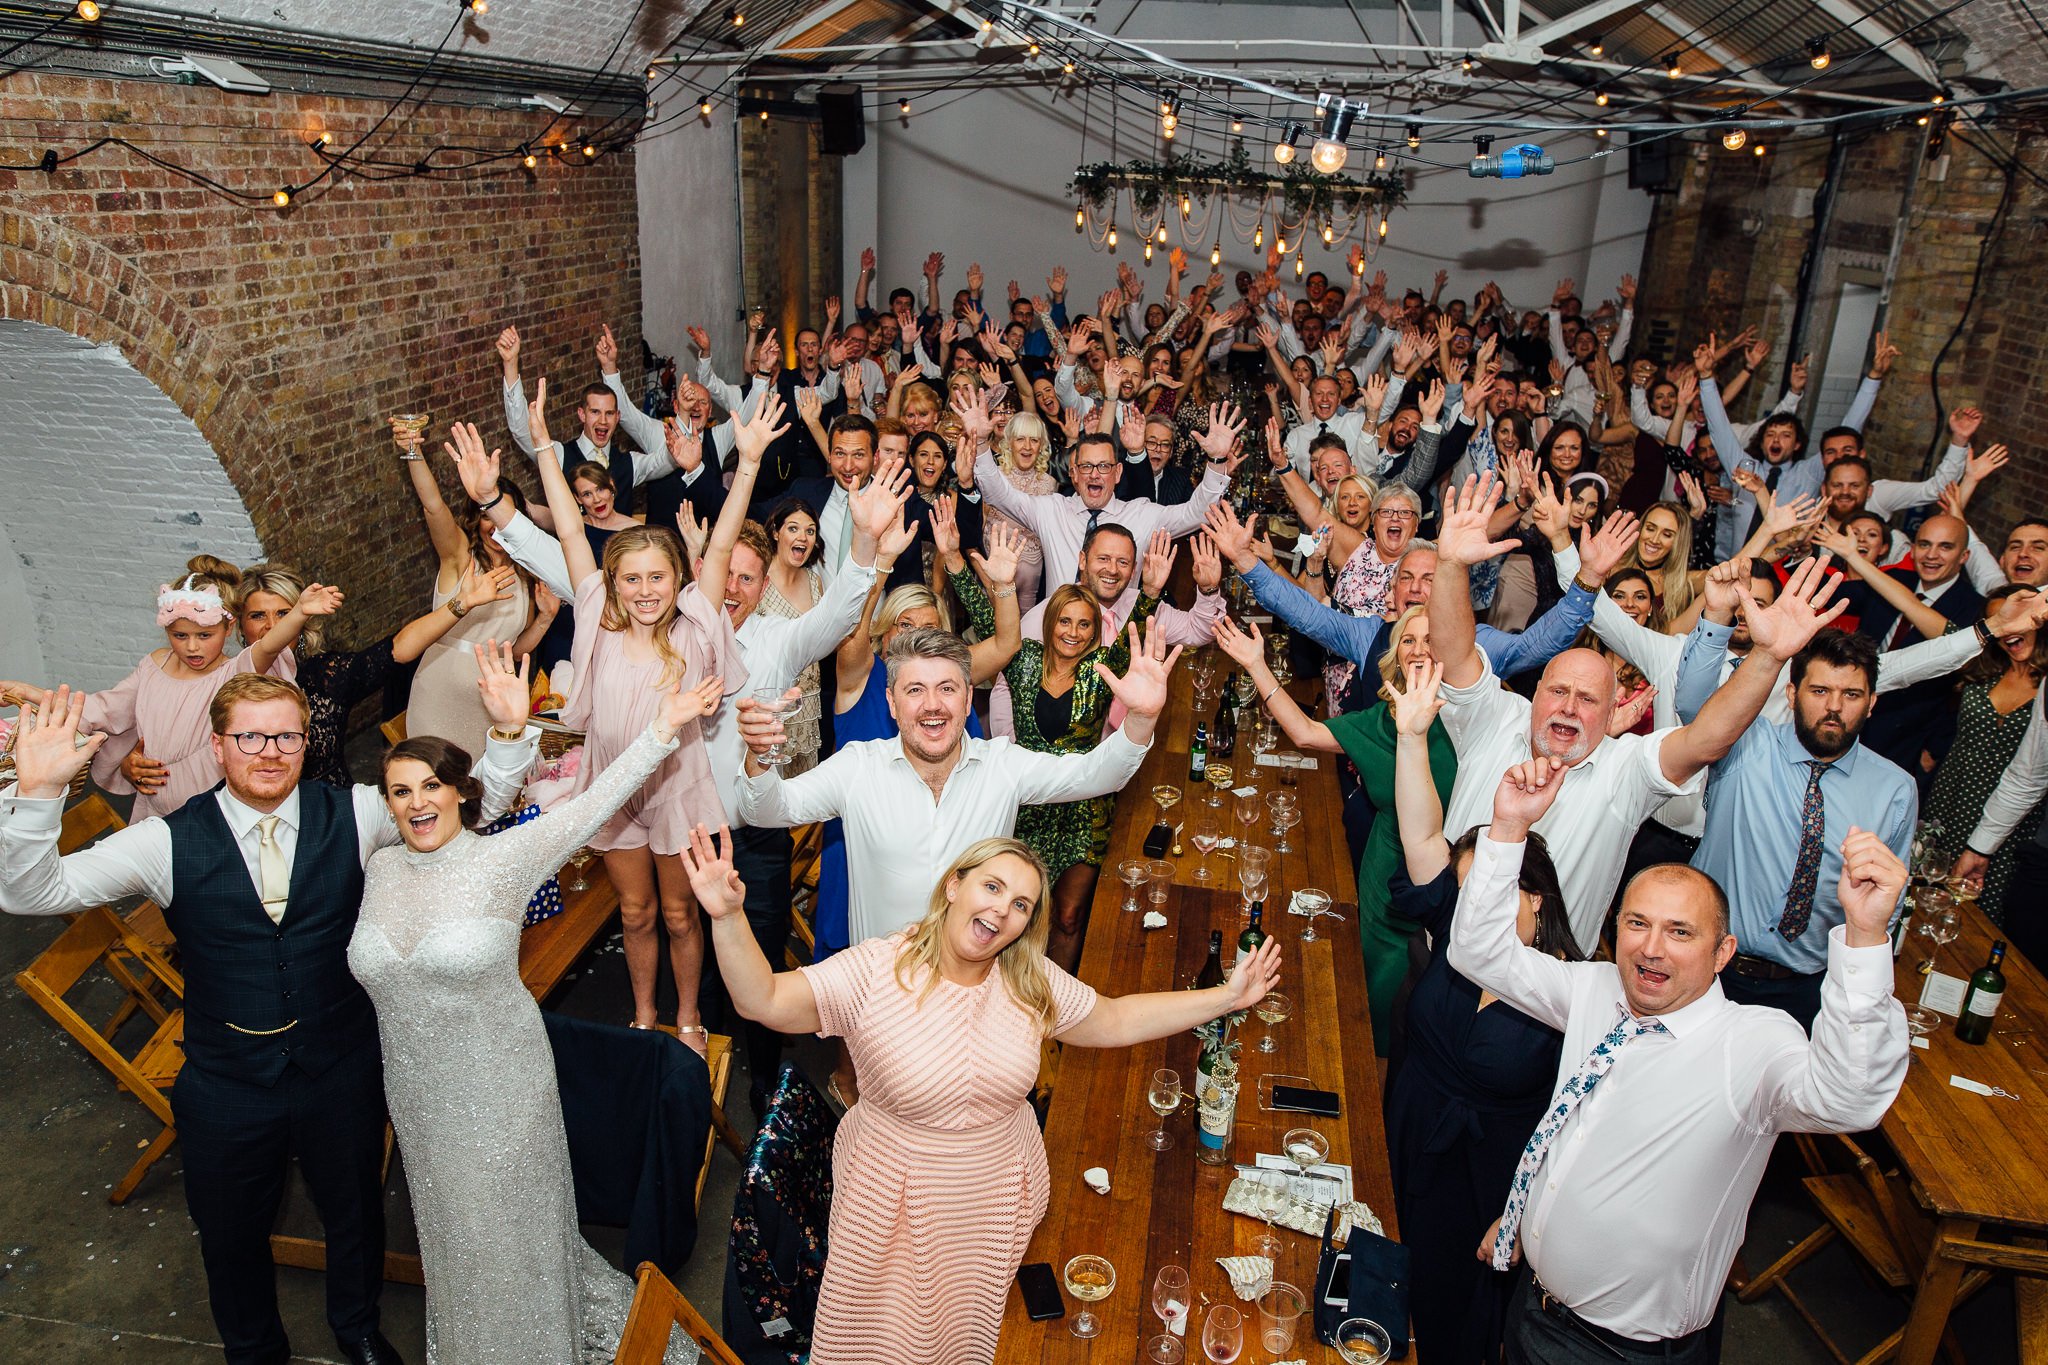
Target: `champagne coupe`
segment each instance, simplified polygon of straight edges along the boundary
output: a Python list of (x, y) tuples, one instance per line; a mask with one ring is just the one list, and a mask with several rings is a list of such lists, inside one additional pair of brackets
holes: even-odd
[(1149, 874), (1148, 862), (1143, 859), (1126, 859), (1118, 863), (1116, 871), (1119, 880), (1126, 884), (1126, 893), (1121, 909), (1126, 913), (1137, 912), (1140, 908), (1138, 890)]
[(1195, 873), (1196, 881), (1208, 883), (1212, 878), (1208, 863), (1209, 854), (1219, 845), (1221, 837), (1218, 823), (1213, 815), (1205, 813), (1196, 818), (1191, 840), (1201, 857)]
[(1115, 1285), (1115, 1269), (1105, 1257), (1097, 1255), (1079, 1255), (1069, 1260), (1064, 1269), (1064, 1278), (1069, 1293), (1083, 1304), (1082, 1312), (1073, 1320), (1070, 1330), (1077, 1337), (1092, 1338), (1100, 1334), (1102, 1322), (1093, 1312), (1091, 1305), (1109, 1296)]
[(586, 891), (591, 887), (585, 871), (590, 863), (597, 857), (597, 851), (585, 845), (572, 855), (569, 861), (573, 875), (566, 888), (572, 892)]
[(1163, 1332), (1147, 1342), (1146, 1359), (1158, 1365), (1176, 1365), (1185, 1358), (1182, 1340), (1191, 1303), (1189, 1271), (1177, 1265), (1163, 1265), (1156, 1274), (1152, 1292), (1152, 1309), (1162, 1322)]
[(1147, 1102), (1159, 1119), (1158, 1125), (1147, 1137), (1148, 1146), (1157, 1153), (1169, 1150), (1173, 1144), (1173, 1137), (1164, 1129), (1165, 1120), (1179, 1107), (1182, 1097), (1181, 1078), (1173, 1069), (1161, 1068), (1154, 1072), (1148, 1085)]
[(402, 452), (401, 459), (409, 461), (419, 461), (425, 458), (422, 452), (425, 431), (430, 423), (430, 415), (425, 413), (403, 413), (390, 417), (389, 423), (394, 443)]
[[(757, 710), (771, 719), (780, 720), (794, 714), (801, 704), (800, 699), (788, 698), (784, 690), (775, 688), (762, 688), (754, 691), (752, 697)], [(765, 752), (757, 755), (757, 760), (763, 767), (778, 768), (788, 765), (793, 756), (787, 749), (786, 732), (784, 738), (777, 741)]]
[(1206, 768), (1206, 779), (1212, 788), (1206, 799), (1209, 806), (1214, 809), (1220, 809), (1223, 804), (1225, 791), (1231, 788), (1234, 778), (1234, 773), (1231, 765), (1210, 759)]
[(1278, 1049), (1273, 1035), (1273, 1026), (1287, 1021), (1291, 1014), (1291, 1002), (1286, 995), (1276, 992), (1269, 992), (1257, 1004), (1254, 1011), (1259, 1020), (1267, 1026), (1264, 1035), (1254, 1049), (1261, 1053), (1270, 1054)]
[(1174, 876), (1174, 866), (1165, 860), (1149, 860), (1146, 865), (1148, 879), (1147, 896), (1150, 907), (1154, 910), (1163, 910)]
[(1278, 838), (1275, 851), (1283, 854), (1294, 852), (1287, 838), (1288, 831), (1302, 821), (1298, 799), (1293, 793), (1283, 790), (1276, 790), (1268, 795), (1267, 802), (1272, 822), (1272, 831)]
[(1315, 1130), (1305, 1127), (1288, 1130), (1281, 1139), (1282, 1153), (1294, 1163), (1304, 1177), (1327, 1158), (1329, 1150), (1328, 1140)]
[(1160, 784), (1152, 787), (1151, 796), (1159, 808), (1159, 823), (1169, 823), (1169, 812), (1182, 800), (1182, 789), (1176, 784)]
[(1335, 1342), (1338, 1352), (1349, 1365), (1379, 1365), (1388, 1358), (1391, 1350), (1391, 1340), (1388, 1334), (1379, 1324), (1365, 1318), (1354, 1318), (1343, 1321), (1337, 1329)]
[(1243, 1344), (1242, 1316), (1238, 1310), (1226, 1304), (1218, 1304), (1210, 1308), (1203, 1326), (1203, 1344), (1205, 1355), (1215, 1365), (1229, 1365), (1237, 1359)]
[(1316, 931), (1316, 920), (1326, 912), (1332, 901), (1330, 894), (1319, 888), (1300, 888), (1295, 892), (1294, 903), (1309, 922), (1301, 935), (1301, 942), (1315, 942), (1319, 936)]
[(1287, 1176), (1281, 1171), (1265, 1171), (1257, 1175), (1253, 1191), (1255, 1206), (1265, 1220), (1265, 1231), (1256, 1242), (1257, 1253), (1278, 1264), (1283, 1245), (1274, 1230), (1273, 1220), (1287, 1211), (1292, 1202)]

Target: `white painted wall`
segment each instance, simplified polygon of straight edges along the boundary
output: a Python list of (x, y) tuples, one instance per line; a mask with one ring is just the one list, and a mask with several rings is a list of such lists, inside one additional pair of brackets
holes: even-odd
[(657, 353), (682, 357), (686, 367), (695, 365), (684, 328), (702, 325), (711, 333), (715, 355), (734, 356), (742, 341), (738, 227), (735, 208), (736, 169), (732, 106), (718, 106), (708, 122), (695, 114), (693, 96), (672, 82), (658, 98), (657, 118), (636, 145), (643, 301), (642, 332)]
[[(1013, 276), (1029, 292), (1040, 292), (1054, 264), (1070, 268), (1074, 300), (1086, 306), (1113, 278), (1115, 261), (1075, 230), (1067, 184), (1081, 162), (1161, 157), (1155, 120), (1125, 100), (1112, 143), (1110, 104), (1100, 96), (1057, 96), (1045, 89), (993, 83), (966, 93), (949, 91), (917, 103), (906, 120), (890, 102), (870, 126), (867, 149), (847, 163), (845, 270), (850, 287), (862, 246), (879, 248), (879, 294), (898, 284), (916, 288), (922, 257), (933, 249), (946, 255), (946, 290), (961, 287), (970, 260), (985, 265), (993, 298)], [(1487, 279), (1497, 280), (1512, 302), (1541, 307), (1560, 276), (1573, 276), (1590, 304), (1612, 294), (1619, 274), (1637, 271), (1651, 211), (1650, 195), (1626, 188), (1626, 151), (1560, 169), (1551, 176), (1514, 181), (1469, 178), (1464, 167), (1474, 151), (1470, 140), (1421, 148), (1415, 184), (1371, 270), (1384, 267), (1393, 285), (1428, 284), (1439, 267), (1451, 272), (1451, 290), (1468, 294)], [(1153, 37), (1287, 37), (1316, 41), (1356, 41), (1359, 27), (1344, 7), (1211, 4), (1147, 0), (1120, 30), (1138, 43)], [(1351, 174), (1370, 168), (1375, 140), (1385, 138), (1395, 166), (1403, 164), (1400, 125), (1361, 122), (1351, 137)], [(1194, 127), (1174, 144), (1220, 159), (1229, 135), (1226, 126)], [(1531, 136), (1561, 161), (1604, 148), (1590, 136)], [(1342, 239), (1334, 250), (1312, 242), (1307, 266), (1334, 274), (1343, 269)], [(1224, 231), (1225, 269), (1254, 266), (1256, 252)], [(1126, 200), (1119, 256), (1144, 271)], [(1395, 41), (1393, 11), (1362, 11), (1377, 38)], [(1186, 248), (1205, 271), (1214, 224)], [(874, 190), (854, 189), (853, 171), (872, 157)], [(1167, 274), (1161, 253), (1147, 275), (1156, 299)], [(1482, 39), (1461, 14), (1456, 39), (1476, 47)], [(1270, 145), (1262, 140), (1248, 149), (1270, 167)], [(1176, 48), (1171, 54), (1200, 65), (1201, 52)], [(1098, 25), (1112, 29), (1115, 16), (1110, 5)], [(1181, 242), (1180, 223), (1169, 222), (1171, 241)], [(1513, 140), (1495, 137), (1496, 153)]]
[(165, 642), (154, 621), (156, 590), (201, 549), (242, 566), (262, 559), (262, 549), (245, 508), (212, 449), (190, 419), (112, 346), (97, 346), (57, 329), (17, 320), (0, 320), (0, 427), (17, 435), (8, 490), (0, 499), (0, 676), (100, 689), (121, 680), (143, 654)]

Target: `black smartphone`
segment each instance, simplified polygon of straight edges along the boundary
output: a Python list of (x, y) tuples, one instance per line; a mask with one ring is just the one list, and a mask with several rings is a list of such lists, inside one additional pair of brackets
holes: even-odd
[(1340, 1096), (1329, 1091), (1282, 1085), (1275, 1085), (1272, 1090), (1271, 1109), (1278, 1111), (1293, 1111), (1334, 1118), (1340, 1115)]
[(1016, 1277), (1029, 1319), (1036, 1321), (1064, 1318), (1064, 1304), (1051, 1264), (1042, 1262), (1021, 1264)]
[(1166, 857), (1173, 839), (1173, 827), (1164, 821), (1154, 825), (1143, 842), (1142, 849), (1148, 858), (1159, 859)]

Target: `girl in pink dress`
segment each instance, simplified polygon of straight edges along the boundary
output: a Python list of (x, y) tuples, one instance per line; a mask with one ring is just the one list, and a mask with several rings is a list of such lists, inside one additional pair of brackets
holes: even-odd
[(1206, 990), (1103, 996), (1044, 957), (1050, 918), (1045, 868), (1024, 843), (1008, 838), (987, 839), (968, 848), (934, 890), (920, 923), (853, 947), (818, 965), (777, 973), (746, 924), (743, 886), (730, 861), (730, 835), (697, 829), (684, 859), (711, 928), (722, 974), (741, 1015), (784, 1032), (812, 1031), (846, 1039), (862, 1077), (860, 1099), (842, 1118), (835, 1138), (828, 1256), (811, 1344), (811, 1365), (975, 1365), (992, 1360), (1010, 1283), (1049, 1201), (1049, 1179), (1043, 1142), (1028, 1100), (1047, 1036), (1085, 1047), (1127, 1047), (1180, 1032), (1257, 1003), (1278, 983), (1278, 940), (1239, 956), (1229, 983)]
[[(239, 570), (211, 555), (194, 556), (179, 583), (160, 587), (156, 622), (165, 632), (167, 645), (143, 658), (132, 672), (113, 688), (87, 695), (83, 726), (110, 736), (93, 757), (93, 779), (105, 792), (136, 795), (130, 821), (166, 814), (222, 781), (222, 771), (213, 751), (210, 708), (215, 694), (228, 678), (239, 673), (268, 673), (291, 681), (296, 668), (289, 650), (309, 618), (330, 615), (344, 600), (339, 589), (312, 584), (265, 639), (230, 658), (225, 651), (232, 625)], [(27, 701), (42, 706), (46, 690), (20, 682), (0, 682), (0, 703)]]
[[(559, 800), (581, 793), (638, 738), (677, 683), (704, 691), (707, 715), (748, 684), (748, 675), (723, 601), (729, 556), (746, 508), (744, 496), (727, 500), (732, 523), (722, 514), (695, 582), (679, 537), (665, 528), (637, 526), (610, 535), (600, 566), (590, 549), (580, 508), (544, 423), (545, 378), (538, 381), (528, 417), (534, 454), (575, 596), (571, 686), (561, 713), (563, 724), (585, 733), (581, 763)], [(634, 1028), (655, 1027), (659, 951), (657, 909), (667, 930), (678, 995), (677, 1036), (701, 1053), (707, 1037), (697, 999), (704, 953), (697, 908), (678, 856), (695, 824), (724, 819), (701, 726), (695, 720), (679, 730), (679, 746), (591, 840), (619, 897), (625, 954), (634, 998)], [(499, 473), (497, 451), (487, 455), (475, 427), (456, 423), (449, 449), (466, 487), (481, 506), (491, 502)], [(772, 415), (737, 429), (741, 458), (758, 457), (783, 409), (777, 402)], [(705, 595), (705, 583), (718, 584), (716, 598)]]

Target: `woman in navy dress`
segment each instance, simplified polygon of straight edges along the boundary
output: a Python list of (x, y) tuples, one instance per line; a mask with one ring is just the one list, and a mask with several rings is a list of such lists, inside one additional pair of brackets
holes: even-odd
[[(1425, 1360), (1465, 1365), (1498, 1360), (1504, 1293), (1511, 1277), (1482, 1264), (1474, 1253), (1503, 1206), (1519, 1156), (1552, 1096), (1562, 1036), (1494, 997), (1450, 967), (1446, 954), (1461, 880), (1469, 867), (1477, 829), (1449, 844), (1443, 830), (1443, 807), (1430, 774), (1427, 735), (1441, 705), (1441, 664), (1417, 662), (1393, 702), (1396, 729), (1396, 800), (1404, 864), (1392, 876), (1392, 912), (1419, 921), (1433, 946), (1408, 1001), (1406, 1051), (1387, 1088), (1384, 1113), (1397, 1214), (1412, 1256), (1411, 1304), (1418, 1348)], [(1568, 961), (1578, 958), (1556, 872), (1545, 847), (1532, 835), (1521, 873), (1518, 930), (1523, 941)]]

